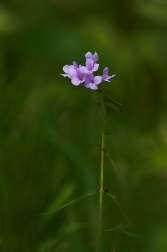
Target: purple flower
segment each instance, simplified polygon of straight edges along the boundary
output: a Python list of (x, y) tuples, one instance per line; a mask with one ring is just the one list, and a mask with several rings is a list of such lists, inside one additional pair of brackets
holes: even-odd
[(86, 68), (91, 72), (97, 71), (99, 66), (99, 64), (95, 64), (93, 60), (91, 59), (87, 59), (86, 62)]
[[(94, 56), (93, 54), (89, 52), (85, 54), (86, 60), (86, 67), (89, 72), (94, 72), (98, 70), (99, 66), (100, 65), (95, 63), (97, 62), (99, 58), (97, 53), (95, 52)], [(85, 70), (86, 72), (86, 69)]]
[(82, 66), (78, 66), (78, 65), (74, 60), (73, 65), (65, 65), (63, 68), (63, 72), (64, 70), (65, 74), (61, 74), (62, 76), (70, 78), (72, 83), (73, 84), (77, 86), (81, 83), (84, 82), (84, 75), (81, 73), (80, 68)]
[(72, 85), (73, 83), (76, 87), (77, 86), (85, 81), (84, 74), (81, 73), (79, 68), (75, 69), (73, 69), (69, 70), (70, 74), (69, 72), (69, 78), (71, 79)]
[(105, 69), (104, 67), (102, 79), (104, 81), (110, 82), (110, 79), (114, 77), (116, 75), (109, 76), (108, 73), (108, 67), (106, 67)]
[(94, 72), (98, 70), (99, 64), (94, 64), (93, 60), (91, 59), (87, 59), (86, 62), (86, 66), (81, 66), (80, 69), (82, 72), (82, 73), (86, 73), (84, 74), (89, 73), (90, 73)]
[(60, 74), (65, 77), (69, 77), (70, 78), (69, 76), (71, 72), (72, 73), (77, 69), (80, 67), (78, 65), (74, 60), (73, 65), (65, 65), (63, 68), (63, 72), (64, 70), (65, 74)]
[(85, 87), (88, 88), (95, 90), (99, 89), (98, 88), (98, 86), (96, 86), (102, 82), (102, 77), (100, 76), (95, 76), (91, 73), (87, 73), (86, 75), (85, 73)]
[(92, 59), (95, 64), (97, 62), (99, 58), (97, 53), (95, 51), (94, 56), (92, 53), (88, 52), (85, 54), (86, 61), (88, 59)]
[(63, 68), (64, 73), (62, 74), (61, 75), (70, 79), (73, 85), (77, 86), (84, 82), (86, 88), (91, 88), (89, 89), (97, 90), (100, 83), (104, 81), (110, 82), (110, 79), (114, 77), (116, 75), (109, 76), (108, 73), (108, 67), (104, 68), (102, 76), (94, 76), (94, 74), (93, 73), (98, 70), (99, 66), (100, 65), (95, 62), (97, 62), (99, 58), (97, 53), (95, 51), (94, 56), (91, 52), (87, 52), (85, 55), (86, 60), (86, 64), (85, 66), (79, 65), (74, 61), (72, 64), (73, 65), (65, 65)]

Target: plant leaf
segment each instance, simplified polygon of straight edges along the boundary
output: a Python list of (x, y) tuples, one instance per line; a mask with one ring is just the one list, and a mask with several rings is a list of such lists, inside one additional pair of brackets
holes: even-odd
[(109, 90), (111, 91), (112, 89), (106, 87), (102, 87), (102, 89)]
[(111, 96), (105, 93), (102, 93), (107, 97), (113, 102), (118, 105), (123, 105), (112, 98), (111, 97)]
[(117, 225), (115, 229), (118, 231), (119, 230), (123, 231), (125, 229), (129, 227), (129, 224), (125, 224), (121, 223), (122, 224)]
[(114, 104), (109, 102), (105, 102), (106, 105), (114, 110), (119, 113), (121, 113), (118, 107)]
[(85, 195), (75, 199), (59, 207), (53, 211), (48, 212), (41, 214), (37, 214), (40, 215), (44, 215), (51, 214), (55, 212), (65, 208), (71, 205), (72, 204), (73, 204), (82, 200), (83, 199), (84, 199), (97, 193), (98, 192), (89, 192), (91, 193), (86, 193)]
[(113, 166), (116, 173), (119, 179), (121, 180), (121, 177), (119, 172), (116, 166), (112, 160), (108, 153), (106, 153), (106, 155), (108, 158), (112, 166)]
[(124, 231), (122, 232), (130, 236), (131, 237), (144, 241), (146, 240), (141, 236), (137, 234), (127, 231), (122, 230)]
[(114, 196), (107, 192), (106, 194), (110, 197), (111, 197), (118, 207), (124, 217), (129, 224), (130, 226), (131, 222), (123, 209), (115, 198)]

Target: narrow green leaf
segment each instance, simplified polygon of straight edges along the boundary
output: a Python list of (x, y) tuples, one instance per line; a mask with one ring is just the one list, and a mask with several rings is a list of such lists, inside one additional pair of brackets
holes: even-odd
[(129, 224), (125, 224), (124, 226), (123, 224), (122, 230), (124, 230), (128, 228), (129, 228), (130, 225)]
[(90, 155), (94, 154), (93, 153), (98, 151), (99, 149), (99, 147), (95, 147), (97, 148), (92, 149), (89, 154)]
[(114, 110), (119, 113), (121, 113), (118, 107), (114, 104), (109, 102), (105, 102), (106, 105)]
[(99, 96), (97, 91), (94, 91), (92, 97), (96, 102), (99, 102), (100, 101)]
[(115, 227), (116, 230), (121, 230), (124, 225), (123, 223), (120, 224)]
[(120, 231), (124, 230), (129, 227), (129, 224), (125, 224), (121, 223), (122, 224), (117, 225), (115, 229), (118, 231), (118, 230), (122, 230)]
[(102, 87), (102, 89), (109, 90), (111, 91), (112, 89), (106, 87)]
[(119, 209), (126, 220), (129, 224), (130, 226), (131, 222), (123, 209), (115, 198), (116, 197), (107, 192), (106, 194), (113, 199), (113, 200), (116, 204)]
[(113, 166), (116, 173), (119, 179), (121, 180), (121, 177), (119, 172), (116, 166), (112, 160), (108, 153), (106, 153), (106, 155), (108, 158), (112, 166)]
[(85, 195), (75, 199), (59, 207), (53, 211), (44, 213), (42, 214), (37, 214), (40, 215), (44, 215), (51, 214), (55, 212), (65, 208), (71, 205), (72, 204), (76, 203), (84, 199), (97, 193), (98, 192), (89, 192), (91, 193), (86, 193)]
[(146, 240), (141, 236), (137, 234), (135, 234), (131, 232), (127, 231), (124, 231), (122, 232), (130, 236), (131, 237), (144, 241)]
[(118, 105), (123, 105), (112, 98), (111, 97), (111, 96), (105, 93), (102, 93), (113, 102)]
[(114, 231), (114, 228), (111, 228), (107, 229), (103, 229), (103, 231), (108, 232)]
[[(73, 193), (75, 189), (75, 185), (70, 184), (66, 186), (65, 186), (61, 191), (56, 199), (52, 201), (50, 205), (46, 208), (46, 213), (50, 213), (54, 212), (54, 210), (58, 208), (65, 203), (68, 199)], [(40, 215), (46, 215), (44, 214), (37, 214)]]

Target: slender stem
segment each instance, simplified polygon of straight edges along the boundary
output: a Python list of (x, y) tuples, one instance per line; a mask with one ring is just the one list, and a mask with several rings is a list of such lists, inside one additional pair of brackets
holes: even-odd
[(100, 175), (100, 187), (99, 204), (99, 228), (98, 232), (97, 243), (96, 252), (98, 252), (99, 251), (101, 236), (102, 217), (102, 213), (103, 197), (103, 189), (104, 171), (104, 151), (106, 150), (102, 149), (105, 147), (105, 105), (103, 100), (103, 96), (102, 92), (99, 92), (99, 96), (102, 108), (103, 119), (102, 122), (102, 132), (101, 149), (101, 158)]
[(102, 142), (101, 151), (101, 160), (100, 177), (100, 190), (99, 207), (99, 226), (101, 229), (102, 219), (102, 212), (103, 196), (103, 188), (104, 172), (104, 152), (103, 148), (105, 147), (105, 105), (103, 99), (103, 95), (104, 94), (100, 93), (100, 99), (102, 108), (103, 116), (102, 134), (102, 140), (101, 144)]

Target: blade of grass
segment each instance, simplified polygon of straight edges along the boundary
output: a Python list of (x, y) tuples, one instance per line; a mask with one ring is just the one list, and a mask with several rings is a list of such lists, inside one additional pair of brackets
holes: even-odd
[(44, 215), (51, 214), (55, 212), (63, 209), (69, 206), (82, 200), (97, 193), (98, 192), (93, 192), (89, 193), (86, 193), (85, 195), (75, 199), (59, 207), (53, 211), (48, 212), (40, 214), (37, 215)]

